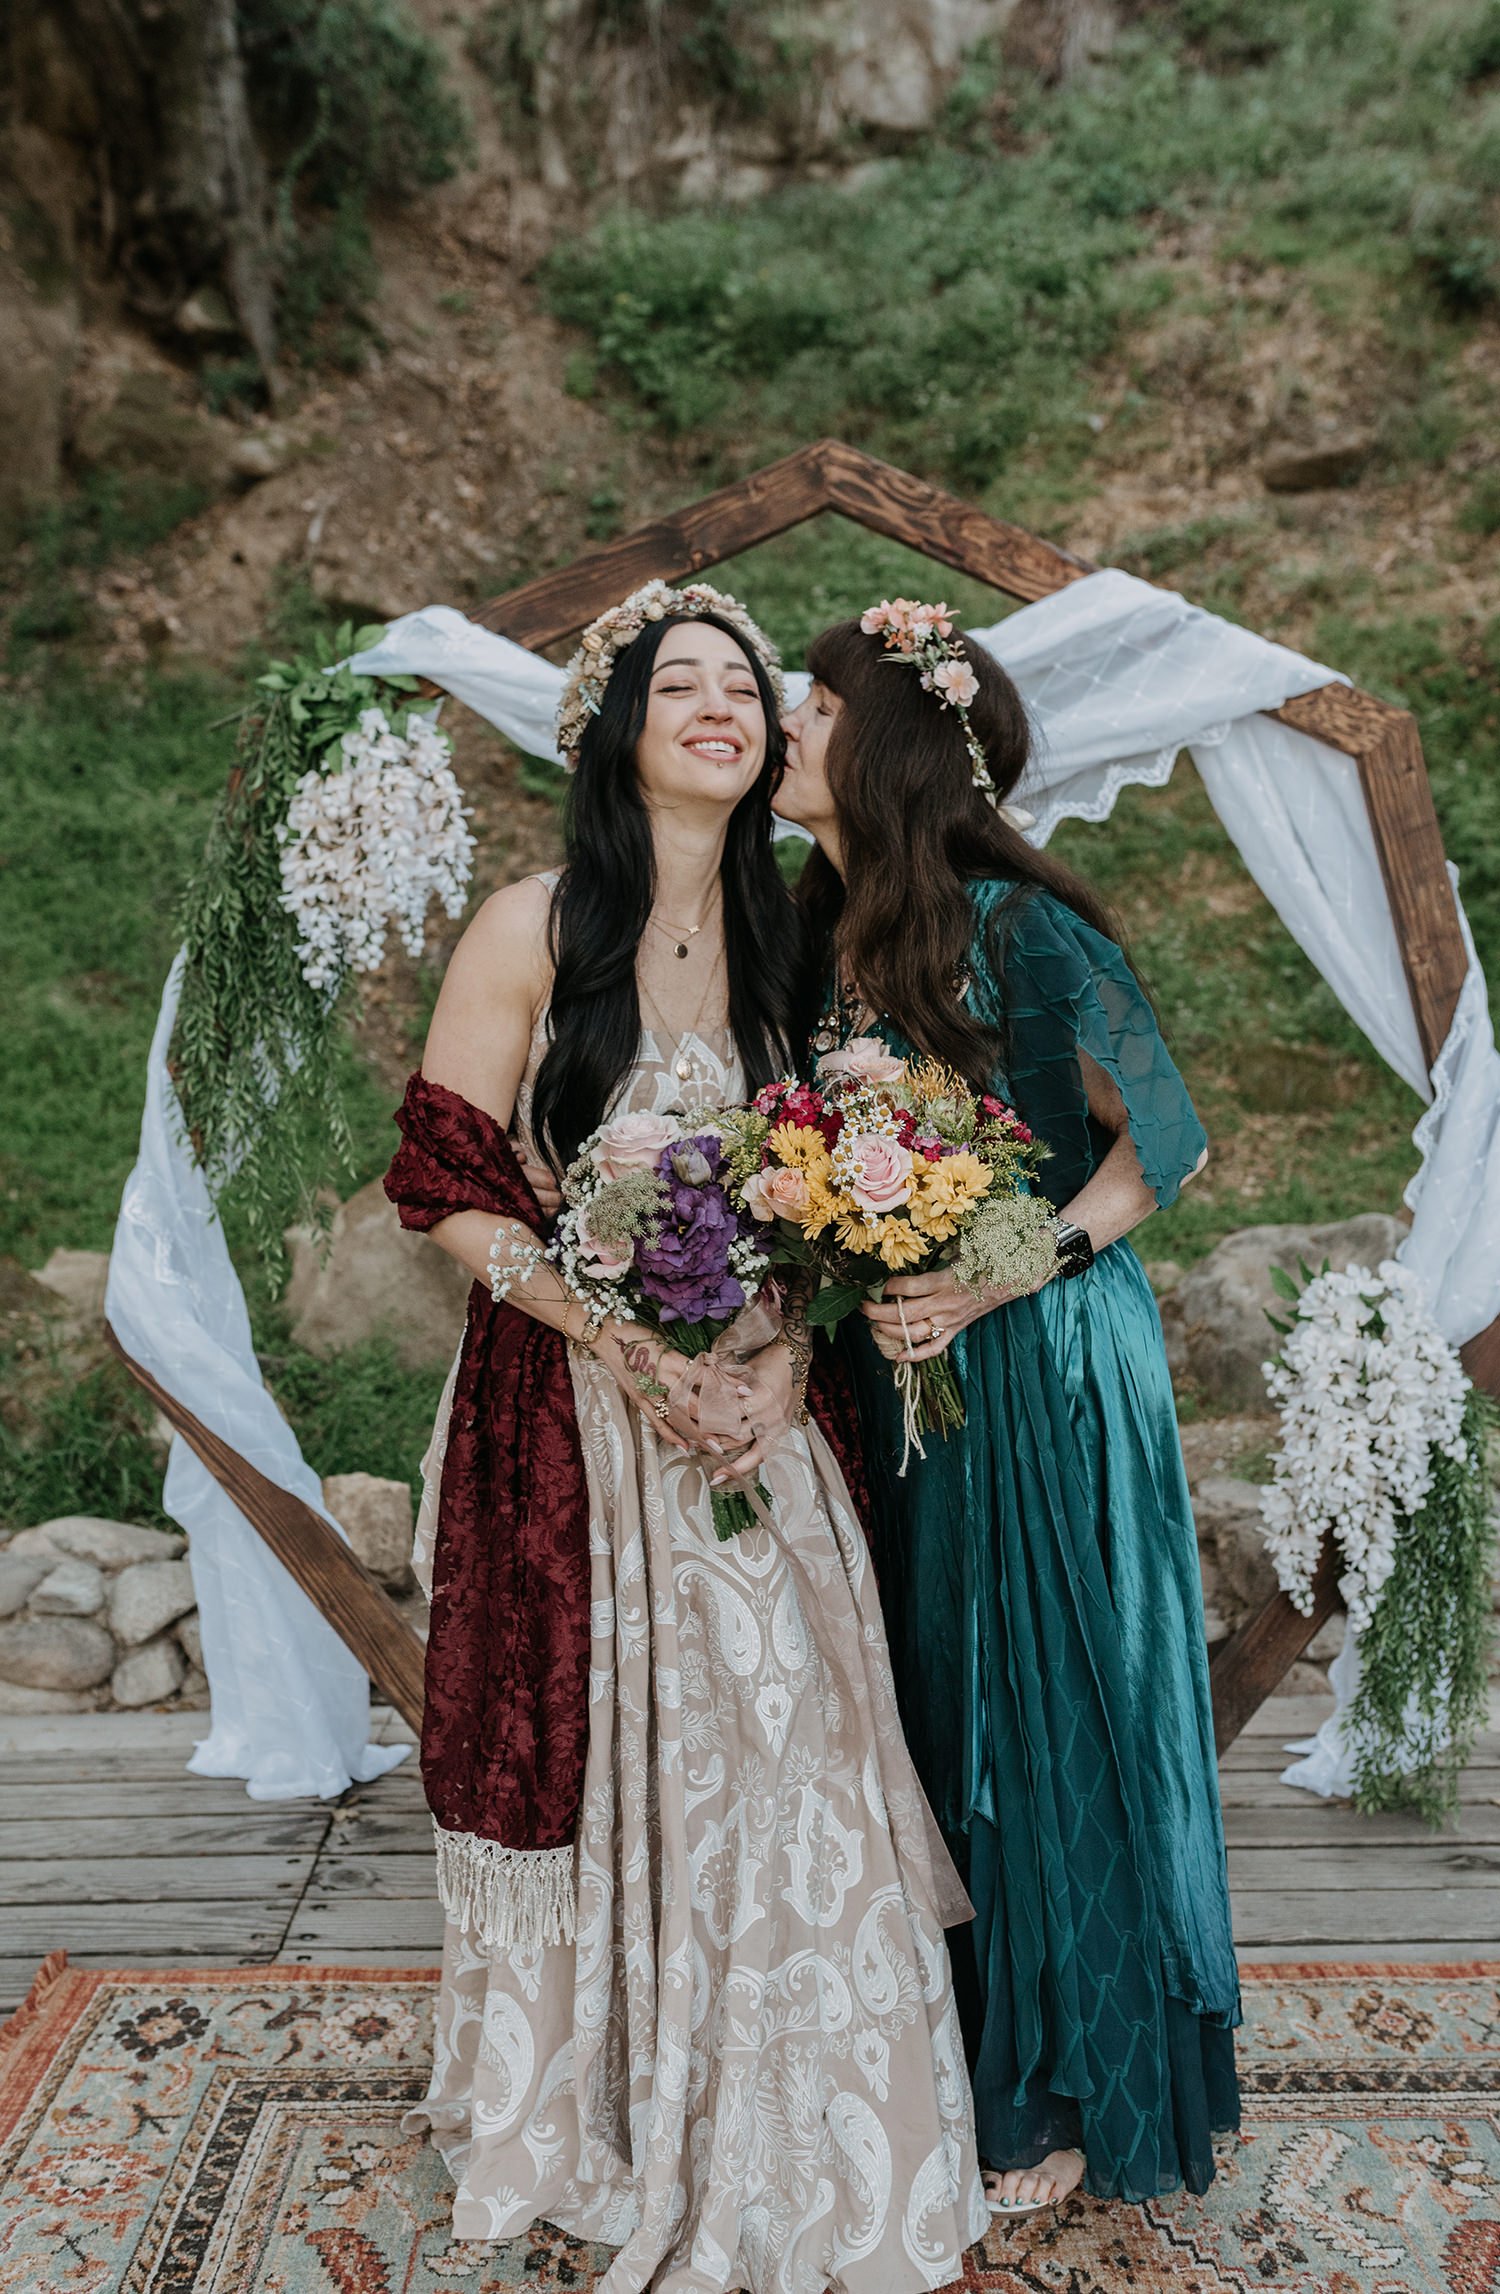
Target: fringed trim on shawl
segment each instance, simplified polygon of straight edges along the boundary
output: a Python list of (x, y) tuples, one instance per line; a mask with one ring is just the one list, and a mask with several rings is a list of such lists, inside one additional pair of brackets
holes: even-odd
[(576, 1940), (576, 1906), (573, 1847), (520, 1851), (479, 1835), (435, 1826), (437, 1887), (446, 1914), (456, 1924), (475, 1931), (486, 1950), (527, 1954), (547, 1945)]

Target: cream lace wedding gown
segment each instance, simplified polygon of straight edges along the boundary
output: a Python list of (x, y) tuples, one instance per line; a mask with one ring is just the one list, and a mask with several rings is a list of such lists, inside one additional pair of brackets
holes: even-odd
[[(663, 1447), (604, 1367), (576, 1347), (570, 1357), (590, 1502), (592, 1571), (591, 1717), (577, 1854), (578, 1942), (500, 1956), (448, 1923), (431, 2089), (407, 2125), (429, 2125), (457, 2184), (452, 2224), (459, 2238), (513, 2239), (539, 2218), (617, 2248), (603, 2291), (902, 2294), (959, 2276), (962, 2251), (988, 2227), (942, 1924), (967, 1910), (929, 1824), (897, 1718), (885, 1638), (867, 1551), (839, 1470), (816, 1427), (787, 1434), (762, 1469), (774, 1521), (720, 1544), (712, 1527), (705, 1465)], [(727, 1104), (743, 1094), (726, 1035), (651, 1037), (613, 1112)], [(446, 1425), (446, 1396), (434, 1441), (418, 1554), (429, 1535)], [(537, 1035), (517, 1108), (524, 1128), (543, 1040)]]

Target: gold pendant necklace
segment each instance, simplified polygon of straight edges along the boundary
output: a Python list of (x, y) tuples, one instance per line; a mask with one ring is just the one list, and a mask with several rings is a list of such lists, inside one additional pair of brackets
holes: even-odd
[(689, 954), (689, 943), (698, 937), (705, 928), (703, 923), (690, 927), (681, 927), (669, 925), (659, 920), (653, 915), (648, 918), (648, 922), (673, 944), (673, 954), (680, 959), (686, 959)]

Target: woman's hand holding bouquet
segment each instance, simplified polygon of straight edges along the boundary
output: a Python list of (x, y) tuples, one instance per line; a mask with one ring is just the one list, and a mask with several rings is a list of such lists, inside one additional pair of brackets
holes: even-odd
[(770, 1263), (754, 1221), (729, 1195), (721, 1119), (638, 1112), (613, 1119), (586, 1141), (563, 1181), (563, 1206), (548, 1254), (569, 1293), (587, 1307), (594, 1332), (609, 1318), (628, 1318), (660, 1339), (659, 1349), (645, 1340), (625, 1346), (624, 1361), (637, 1400), (669, 1439), (711, 1452), (718, 1466), (712, 1495), (718, 1535), (729, 1536), (756, 1517), (751, 1484), (735, 1470), (741, 1454), (754, 1469), (763, 1450), (754, 1414), (755, 1373), (741, 1369), (778, 1334), (779, 1320), (762, 1292)]
[[(832, 1326), (899, 1275), (931, 1275), (936, 1296), (955, 1285), (982, 1313), (1000, 1291), (1011, 1296), (1036, 1287), (1055, 1266), (1054, 1213), (1032, 1185), (1044, 1151), (1013, 1111), (993, 1096), (972, 1094), (960, 1078), (932, 1061), (904, 1062), (877, 1038), (860, 1038), (819, 1060), (816, 1082), (783, 1081), (762, 1091), (749, 1109), (722, 1121), (733, 1197), (762, 1230), (764, 1251), (773, 1262), (813, 1268), (820, 1281), (807, 1320)], [(905, 1403), (908, 1444), (919, 1448), (926, 1431), (948, 1431), (964, 1423), (963, 1397), (945, 1347), (952, 1334), (926, 1308), (896, 1300), (894, 1318), (904, 1342), (895, 1375)]]

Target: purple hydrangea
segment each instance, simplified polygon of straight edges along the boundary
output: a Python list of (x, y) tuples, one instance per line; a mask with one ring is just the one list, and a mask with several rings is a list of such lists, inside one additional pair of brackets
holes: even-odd
[(728, 1319), (746, 1301), (743, 1286), (730, 1268), (728, 1252), (743, 1228), (718, 1179), (723, 1145), (715, 1134), (707, 1134), (676, 1143), (661, 1154), (656, 1167), (666, 1196), (655, 1246), (637, 1242), (635, 1260), (645, 1294), (656, 1302), (662, 1323)]

